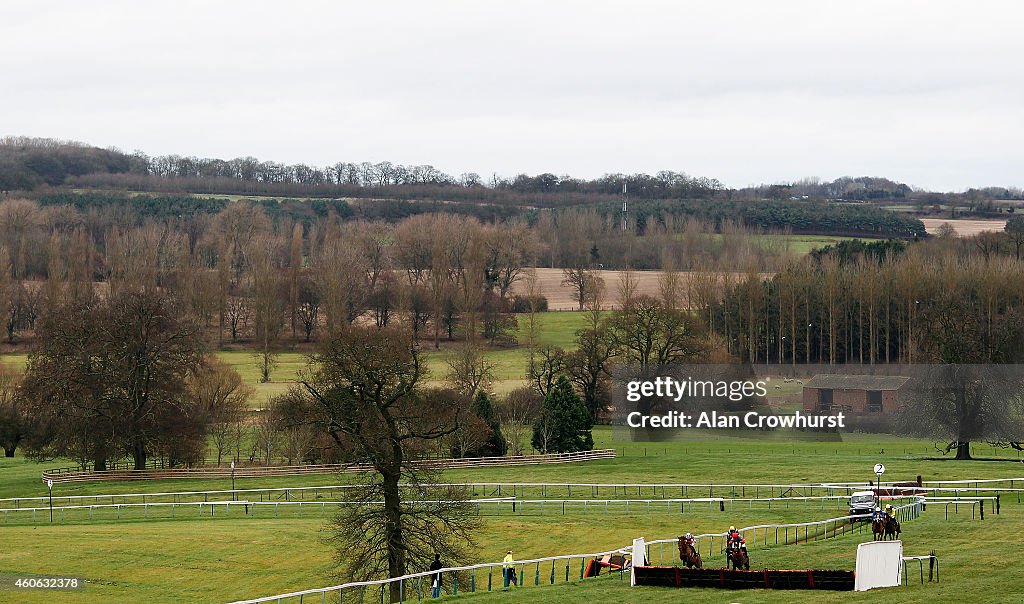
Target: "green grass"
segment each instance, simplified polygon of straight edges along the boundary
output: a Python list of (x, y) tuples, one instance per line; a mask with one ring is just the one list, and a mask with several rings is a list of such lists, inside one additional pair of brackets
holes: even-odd
[[(147, 601), (221, 601), (333, 584), (331, 550), (320, 540), (325, 519), (308, 509), (304, 518), (284, 511), (279, 519), (253, 518), (87, 522), (54, 526), (0, 526), (0, 572), (78, 575), (95, 581), (81, 592), (61, 592), (62, 602)], [(1024, 474), (1015, 457), (1003, 452), (1004, 462), (932, 460), (929, 442), (851, 435), (836, 443), (761, 442), (724, 436), (705, 441), (650, 443), (618, 441), (606, 426), (596, 430), (597, 446), (614, 446), (626, 454), (614, 460), (567, 465), (447, 472), (446, 479), (515, 482), (813, 482), (868, 479), (872, 463), (883, 461), (892, 480), (910, 479), (921, 473), (925, 479), (1008, 477)], [(1024, 591), (1024, 581), (1006, 549), (995, 546), (1024, 529), (1024, 505), (1005, 497), (1001, 515), (973, 521), (968, 511), (944, 521), (941, 508), (933, 507), (923, 518), (905, 524), (905, 547), (908, 554), (939, 552), (943, 583), (862, 594), (786, 592), (786, 602), (891, 601), (900, 602), (1007, 601)], [(484, 517), (475, 561), (494, 561), (510, 547), (522, 558), (600, 551), (628, 544), (633, 537), (666, 538), (685, 532), (719, 532), (727, 526), (827, 518), (837, 513), (796, 504), (789, 509), (711, 510), (697, 507), (684, 514), (657, 512), (558, 514), (557, 507), (541, 515)], [(676, 601), (684, 595), (672, 589), (642, 588), (631, 590), (614, 577), (574, 584), (522, 589), (513, 596), (516, 602)], [(847, 537), (838, 540), (752, 551), (753, 568), (852, 568), (856, 544), (864, 537)], [(58, 463), (37, 464), (18, 458), (0, 460), (0, 496), (46, 494), (37, 472)], [(229, 487), (225, 480), (173, 481), (57, 485), (60, 492), (148, 492)], [(776, 602), (778, 592), (723, 592), (716, 590), (687, 590), (685, 599), (697, 602)], [(239, 487), (335, 484), (345, 479), (336, 475), (237, 481)], [(49, 602), (53, 595), (16, 592), (18, 602)], [(468, 602), (510, 601), (508, 594), (472, 595)], [(550, 578), (550, 568), (541, 569), (541, 583)], [(992, 450), (978, 447), (976, 454), (990, 455)], [(525, 576), (532, 583), (536, 569)], [(564, 566), (555, 572), (564, 578)]]
[[(83, 591), (62, 593), (61, 602), (151, 601), (156, 602), (191, 601), (216, 602), (333, 584), (331, 549), (321, 540), (324, 519), (290, 519), (169, 521), (0, 528), (5, 546), (0, 552), (0, 567), (6, 573), (78, 575), (92, 581)], [(1011, 594), (1024, 594), (1024, 576), (1017, 572), (1015, 558), (996, 545), (1024, 527), (1024, 506), (1006, 505), (1002, 514), (980, 522), (963, 513), (946, 521), (937, 509), (904, 524), (903, 545), (908, 555), (937, 551), (941, 561), (942, 583), (861, 594), (817, 592), (785, 592), (785, 601), (804, 602), (888, 601), (893, 602), (1013, 601)], [(485, 518), (477, 539), (477, 561), (495, 561), (509, 548), (520, 558), (602, 551), (627, 545), (634, 537), (669, 538), (687, 530), (698, 533), (723, 531), (726, 526), (828, 517), (812, 512), (801, 516), (764, 511), (729, 513), (708, 511), (682, 515), (652, 514)], [(532, 565), (521, 575), (527, 584), (513, 595), (497, 593), (468, 596), (468, 602), (678, 601), (680, 597), (697, 602), (778, 602), (781, 593), (761, 590), (731, 592), (709, 589), (676, 590), (660, 588), (628, 588), (628, 582), (612, 577), (577, 582), (579, 560), (570, 567), (571, 584), (564, 585), (564, 565), (556, 566), (556, 586), (542, 586), (550, 580), (550, 565), (539, 568), (540, 588), (533, 585), (539, 571)], [(857, 543), (870, 539), (864, 534), (830, 540), (769, 548), (751, 547), (752, 568), (853, 568)], [(672, 548), (653, 545), (651, 551), (652, 562), (668, 564), (673, 556)], [(54, 595), (17, 592), (18, 602), (46, 602)], [(705, 563), (712, 568), (723, 565), (722, 556), (709, 556)], [(482, 590), (486, 584), (482, 572), (477, 581)]]
[[(719, 434), (703, 435), (701, 440), (656, 443), (624, 441), (608, 425), (594, 428), (595, 447), (615, 448), (619, 455), (616, 459), (573, 464), (449, 471), (444, 474), (449, 480), (471, 482), (624, 483), (735, 483), (740, 484), (848, 481), (873, 479), (872, 466), (880, 461), (887, 466), (887, 480), (914, 480), (919, 473), (925, 480), (1024, 477), (1024, 467), (1017, 452), (994, 449), (982, 444), (975, 445), (973, 454), (1003, 461), (959, 461), (939, 458), (931, 441), (859, 434), (845, 434), (838, 442), (805, 442), (765, 441)], [(223, 479), (175, 479), (171, 480), (60, 484), (54, 489), (63, 494), (166, 492), (170, 491), (219, 490), (230, 488), (230, 481)], [(0, 457), (0, 497), (38, 496), (47, 494), (39, 475), (42, 469), (75, 465), (67, 460), (34, 463), (19, 456), (12, 459)], [(331, 485), (346, 482), (344, 475), (325, 474), (236, 480), (237, 488)]]
[[(588, 313), (573, 311), (571, 312), (554, 312), (536, 313), (536, 320), (535, 335), (539, 345), (553, 345), (568, 349), (575, 347), (576, 331), (583, 328), (587, 325)], [(518, 315), (518, 337), (521, 345), (527, 345), (529, 336), (529, 315)]]
[[(271, 373), (271, 382), (261, 383), (257, 360), (250, 351), (217, 351), (217, 357), (237, 371), (245, 383), (253, 387), (255, 391), (250, 403), (251, 408), (263, 408), (271, 397), (285, 392), (294, 384), (299, 371), (307, 365), (307, 354), (296, 352), (282, 352), (277, 355), (277, 364)], [(495, 379), (492, 389), (500, 395), (525, 384), (525, 375), (528, 362), (529, 319), (527, 315), (518, 315), (517, 337), (520, 343), (520, 347), (507, 349), (498, 348), (486, 350), (487, 360), (493, 364)], [(554, 345), (569, 349), (575, 346), (575, 332), (586, 325), (586, 314), (579, 312), (549, 312), (537, 314), (535, 331), (538, 345)], [(447, 361), (452, 344), (444, 343), (445, 348), (440, 351), (431, 350), (428, 343), (423, 342), (424, 359), (430, 372), (427, 378), (428, 383), (437, 385), (444, 381), (448, 372)], [(27, 361), (27, 354), (0, 354), (2, 361), (16, 368), (24, 367)]]
[[(1020, 601), (1024, 593), (1024, 576), (1017, 571), (1017, 560), (1002, 548), (991, 546), (1003, 539), (1003, 531), (1019, 530), (1024, 524), (1024, 507), (1005, 508), (1001, 516), (981, 522), (962, 516), (945, 521), (939, 513), (931, 513), (904, 525), (903, 542), (906, 555), (922, 555), (934, 550), (940, 558), (941, 582), (921, 585), (915, 565), (909, 574), (912, 581), (909, 586), (858, 593), (849, 592), (748, 590), (686, 589), (648, 587), (630, 588), (628, 582), (613, 576), (566, 585), (518, 589), (514, 597), (516, 602), (540, 602), (562, 604), (585, 604), (593, 602), (733, 602), (756, 603), (794, 602), (823, 603), (844, 602), (917, 602), (940, 603), (978, 602), (989, 603)], [(752, 569), (769, 568), (790, 568), (854, 569), (857, 543), (871, 538), (858, 536), (792, 546), (751, 550)], [(474, 603), (508, 602), (509, 596), (501, 592), (474, 596), (468, 601)], [(707, 562), (709, 567), (721, 567), (721, 559), (713, 558)], [(635, 533), (645, 532), (646, 525)], [(527, 574), (531, 583), (535, 575)]]
[[(839, 241), (857, 239), (853, 237), (823, 235), (783, 234), (769, 233), (767, 234), (748, 234), (738, 236), (747, 238), (767, 252), (772, 252), (780, 254), (787, 250), (791, 255), (801, 256), (808, 254), (812, 251), (828, 245), (833, 245)], [(722, 244), (723, 235), (715, 233), (703, 233), (704, 243), (713, 246)]]
[[(504, 394), (527, 383), (525, 376), (529, 361), (529, 315), (518, 315), (518, 328), (516, 333), (519, 343), (519, 347), (490, 349), (485, 352), (486, 360), (492, 364), (494, 379), (491, 390), (498, 394)], [(550, 345), (571, 349), (575, 347), (576, 332), (587, 325), (587, 313), (579, 312), (547, 312), (536, 314), (535, 338), (538, 346)], [(427, 379), (429, 384), (438, 385), (444, 382), (449, 371), (447, 363), (454, 350), (451, 345), (447, 344), (448, 348), (436, 351), (426, 348), (424, 355), (429, 373)]]
[(762, 240), (763, 247), (768, 248), (773, 248), (786, 247), (792, 253), (798, 255), (804, 255), (808, 254), (814, 250), (846, 240), (852, 240), (857, 239), (852, 237), (846, 237), (822, 235), (778, 235), (771, 234), (756, 236)]
[[(0, 527), (0, 573), (81, 575), (91, 581), (83, 591), (49, 594), (0, 591), (0, 601), (35, 602), (187, 601), (216, 602), (334, 584), (332, 551), (322, 540), (325, 519), (315, 507), (300, 513), (292, 507), (278, 518), (246, 517), (189, 519), (81, 520), (58, 525), (15, 523)], [(930, 441), (850, 434), (835, 442), (766, 441), (715, 433), (676, 442), (630, 442), (603, 425), (595, 429), (596, 446), (617, 448), (618, 459), (577, 464), (450, 471), (443, 478), (454, 481), (585, 483), (772, 483), (868, 480), (874, 463), (885, 462), (889, 480), (991, 478), (1024, 477), (1017, 453), (976, 445), (974, 454), (1002, 460), (962, 462), (939, 458)], [(524, 574), (529, 586), (511, 594), (495, 593), (458, 597), (470, 603), (509, 602), (591, 603), (595, 601), (698, 602), (992, 602), (1020, 601), (1024, 592), (1024, 576), (1017, 571), (1013, 550), (997, 545), (1024, 531), (1024, 507), (1013, 497), (1003, 497), (1002, 515), (972, 521), (969, 511), (945, 520), (938, 506), (905, 526), (904, 541), (908, 555), (935, 551), (940, 555), (943, 583), (865, 593), (737, 591), (634, 588), (614, 576), (534, 588), (535, 567)], [(633, 537), (666, 538), (685, 532), (718, 532), (729, 526), (819, 519), (838, 515), (835, 510), (795, 504), (789, 509), (731, 509), (725, 513), (697, 507), (684, 514), (657, 512), (559, 514), (557, 506), (540, 513), (483, 517), (474, 561), (495, 561), (510, 547), (521, 558), (600, 551), (628, 544)], [(853, 568), (856, 544), (866, 537), (854, 536), (802, 545), (752, 550), (753, 568)], [(249, 352), (226, 351), (217, 354), (257, 388), (258, 402), (287, 388), (306, 361), (301, 353), (282, 353), (271, 384), (259, 384), (256, 363)], [(126, 493), (228, 489), (230, 480), (189, 480), (56, 485), (57, 494)], [(21, 458), (0, 458), (0, 497), (46, 495), (41, 469), (73, 464), (64, 460), (36, 463)], [(586, 318), (582, 313), (539, 313), (539, 341), (569, 348)], [(495, 367), (495, 391), (506, 391), (522, 382), (527, 360), (526, 348), (487, 351)], [(318, 475), (236, 480), (237, 488), (327, 485), (346, 482), (345, 475)], [(446, 351), (426, 353), (432, 380), (444, 379)], [(771, 395), (797, 397), (800, 389), (791, 382)], [(26, 355), (5, 355), (5, 362), (23, 365)], [(519, 339), (525, 344), (526, 319), (520, 316)], [(550, 567), (540, 568), (540, 584), (550, 579)], [(591, 496), (588, 490), (576, 489), (573, 498)], [(721, 560), (712, 556), (708, 566), (721, 566)], [(672, 554), (660, 549), (654, 561)], [(732, 495), (718, 486), (715, 495)], [(569, 575), (578, 577), (576, 562)], [(555, 574), (564, 580), (564, 566)]]
[(271, 374), (271, 381), (267, 383), (260, 383), (261, 374), (256, 359), (250, 351), (221, 351), (216, 353), (217, 357), (238, 372), (244, 382), (254, 388), (254, 394), (249, 405), (254, 408), (263, 408), (271, 397), (284, 393), (293, 385), (299, 371), (307, 365), (307, 355), (302, 353), (288, 352), (281, 353), (276, 357), (277, 364)]
[[(236, 522), (156, 522), (131, 524), (101, 524), (70, 527), (11, 527), (0, 529), (5, 546), (0, 554), (0, 568), (6, 573), (58, 574), (84, 577), (92, 582), (83, 590), (60, 593), (59, 600), (66, 602), (213, 602), (239, 598), (250, 594), (290, 590), (298, 585), (319, 585), (328, 583), (332, 555), (319, 539), (320, 521), (310, 520), (273, 521), (256, 519), (243, 526)], [(41, 594), (19, 591), (13, 593), (19, 603), (56, 601), (58, 594)]]

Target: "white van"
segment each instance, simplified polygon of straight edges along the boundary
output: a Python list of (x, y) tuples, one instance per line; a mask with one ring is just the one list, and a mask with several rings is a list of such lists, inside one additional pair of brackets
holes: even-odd
[(853, 493), (850, 498), (850, 515), (859, 515), (872, 513), (876, 506), (876, 499), (874, 491), (863, 491)]

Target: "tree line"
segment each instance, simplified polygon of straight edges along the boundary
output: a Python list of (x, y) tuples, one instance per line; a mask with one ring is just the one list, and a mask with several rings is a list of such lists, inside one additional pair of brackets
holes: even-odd
[[(989, 233), (966, 239), (945, 238), (907, 246), (864, 246), (851, 243), (824, 250), (794, 263), (766, 281), (760, 275), (726, 276), (724, 299), (706, 312), (705, 322), (728, 342), (729, 351), (744, 362), (799, 363), (997, 363), (1016, 362), (1020, 355), (1017, 326), (1024, 299), (1022, 267), (1014, 256), (1013, 238), (1002, 233)], [(851, 253), (848, 248), (859, 248), (863, 251)]]
[(249, 157), (225, 159), (178, 155), (150, 156), (142, 152), (125, 153), (116, 149), (102, 149), (76, 142), (24, 137), (0, 138), (0, 191), (30, 191), (40, 188), (63, 186), (180, 194), (187, 193), (314, 197), (367, 197), (403, 200), (437, 200), (530, 207), (555, 207), (606, 202), (627, 194), (634, 199), (712, 199), (738, 202), (800, 200), (822, 200), (868, 202), (903, 201), (925, 208), (947, 204), (974, 212), (998, 211), (994, 203), (1024, 199), (1020, 188), (976, 187), (962, 193), (941, 193), (923, 190), (880, 177), (843, 177), (828, 181), (812, 178), (786, 183), (730, 189), (714, 178), (692, 176), (680, 171), (664, 170), (651, 174), (608, 173), (592, 180), (550, 173), (484, 177), (476, 173), (448, 174), (430, 165), (404, 165), (391, 162), (339, 162), (326, 166), (286, 164)]
[[(122, 198), (126, 205), (108, 204), (106, 196), (58, 194), (41, 203), (23, 198), (0, 201), (0, 313), (9, 345), (30, 339), (49, 300), (49, 290), (71, 281), (108, 291), (156, 289), (177, 292), (190, 313), (218, 344), (248, 342), (270, 352), (284, 342), (312, 342), (324, 326), (368, 320), (384, 327), (394, 320), (410, 322), (415, 338), (428, 337), (436, 348), (441, 340), (465, 339), (467, 331), (492, 343), (514, 344), (515, 312), (524, 312), (530, 303), (515, 287), (528, 267), (570, 268), (575, 274), (602, 268), (658, 268), (700, 270), (733, 270), (755, 263), (762, 270), (773, 270), (789, 256), (787, 250), (759, 233), (728, 222), (715, 232), (695, 218), (676, 220), (671, 214), (641, 235), (619, 229), (615, 219), (588, 208), (539, 212), (534, 220), (515, 218), (491, 223), (452, 213), (421, 213), (393, 222), (361, 220), (347, 213), (349, 205), (284, 205), (197, 198)], [(546, 305), (539, 291), (533, 303)]]

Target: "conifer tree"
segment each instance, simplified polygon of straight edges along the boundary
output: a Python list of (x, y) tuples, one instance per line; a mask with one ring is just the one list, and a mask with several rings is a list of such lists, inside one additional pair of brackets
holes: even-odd
[(541, 414), (534, 424), (532, 446), (543, 453), (559, 453), (593, 450), (592, 421), (586, 407), (565, 376), (560, 376), (555, 386), (545, 397)]

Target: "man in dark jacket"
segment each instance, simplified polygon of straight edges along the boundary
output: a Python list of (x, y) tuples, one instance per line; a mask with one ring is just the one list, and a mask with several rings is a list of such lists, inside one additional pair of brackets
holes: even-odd
[[(437, 599), (440, 595), (441, 589), (441, 573), (435, 573), (431, 576), (432, 584), (432, 597)], [(443, 568), (443, 566), (440, 560), (440, 554), (435, 554), (435, 558), (429, 567), (429, 571), (437, 571)]]

